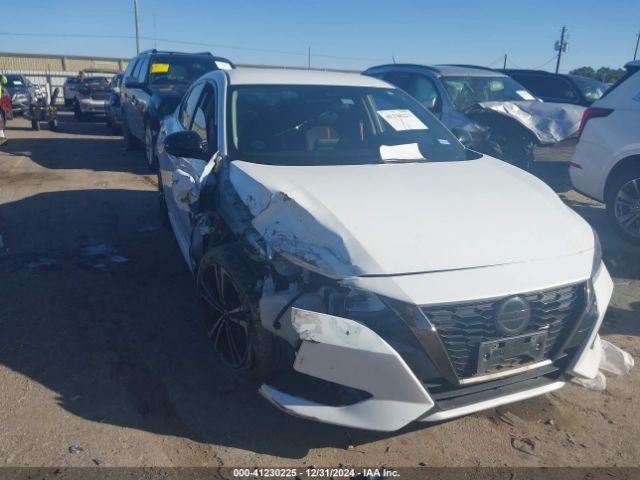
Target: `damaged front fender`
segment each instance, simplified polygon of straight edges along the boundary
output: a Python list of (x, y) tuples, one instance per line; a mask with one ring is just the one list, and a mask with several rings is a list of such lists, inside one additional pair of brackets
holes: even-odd
[(434, 407), (434, 403), (423, 386), (397, 352), (379, 336), (367, 327), (357, 322), (343, 318), (294, 308), (292, 312), (292, 323), (302, 342), (293, 365), (295, 370), (324, 380), (368, 392), (372, 397), (351, 405), (339, 406), (329, 406), (285, 393), (265, 384), (260, 389), (260, 393), (273, 404), (287, 413), (304, 418), (342, 426), (383, 431), (394, 431), (421, 417)]

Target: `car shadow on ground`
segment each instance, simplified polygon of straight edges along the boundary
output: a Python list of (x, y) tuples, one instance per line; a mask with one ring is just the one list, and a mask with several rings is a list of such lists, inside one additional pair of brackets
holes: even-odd
[[(386, 435), (351, 430), (295, 419), (277, 410), (257, 394), (258, 382), (237, 376), (221, 364), (207, 340), (191, 276), (186, 267), (171, 233), (160, 226), (156, 192), (106, 189), (44, 193), (0, 206), (0, 227), (6, 247), (0, 256), (0, 301), (1, 305), (0, 363), (57, 393), (60, 407), (84, 419), (168, 435), (187, 437), (198, 442), (221, 445), (290, 458), (301, 458), (312, 448), (331, 446), (340, 448), (373, 441)], [(425, 428), (415, 424), (407, 429)]]
[(118, 137), (87, 137), (80, 136), (76, 137), (62, 136), (55, 138), (12, 138), (8, 130), (9, 143), (2, 147), (2, 153), (8, 155), (29, 157), (32, 161), (43, 167), (50, 169), (71, 169), (101, 171), (126, 172), (137, 174), (152, 174), (146, 164), (142, 150), (124, 150), (122, 140)]

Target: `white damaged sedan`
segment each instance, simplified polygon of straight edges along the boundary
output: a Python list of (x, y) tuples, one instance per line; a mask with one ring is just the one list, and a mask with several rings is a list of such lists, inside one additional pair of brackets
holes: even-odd
[[(407, 94), (382, 81), (359, 75), (293, 70), (241, 69), (208, 73), (193, 85), (174, 114), (165, 118), (157, 141), (162, 205), (206, 308), (207, 332), (217, 353), (230, 368), (267, 376), (259, 392), (279, 409), (297, 416), (338, 425), (391, 432), (413, 421), (440, 421), (560, 389), (571, 377), (592, 378), (597, 374), (601, 347), (598, 331), (614, 287), (602, 260), (599, 242), (593, 230), (542, 181), (509, 164), (465, 149), (438, 120)], [(293, 367), (291, 382), (266, 374)]]

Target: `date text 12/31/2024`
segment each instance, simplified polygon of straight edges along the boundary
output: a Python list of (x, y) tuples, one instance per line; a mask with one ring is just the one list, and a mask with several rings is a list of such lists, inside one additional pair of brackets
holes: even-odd
[(362, 468), (358, 469), (345, 467), (341, 468), (313, 468), (309, 467), (304, 469), (290, 468), (256, 468), (252, 469), (246, 468), (239, 468), (233, 469), (233, 476), (236, 478), (278, 478), (306, 476), (308, 478), (358, 478), (362, 477), (367, 478), (396, 478), (400, 476), (397, 470), (382, 468)]

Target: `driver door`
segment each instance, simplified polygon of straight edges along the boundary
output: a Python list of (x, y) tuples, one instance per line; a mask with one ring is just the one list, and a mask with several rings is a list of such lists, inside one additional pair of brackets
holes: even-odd
[(203, 155), (199, 158), (191, 158), (175, 156), (165, 152), (166, 165), (162, 168), (163, 184), (170, 221), (183, 254), (189, 265), (191, 265), (189, 254), (191, 233), (198, 203), (202, 177), (208, 164), (218, 149), (217, 140), (216, 91), (215, 86), (208, 82), (203, 82), (194, 86), (187, 95), (178, 113), (178, 120), (175, 131), (190, 130), (198, 134), (203, 143)]

